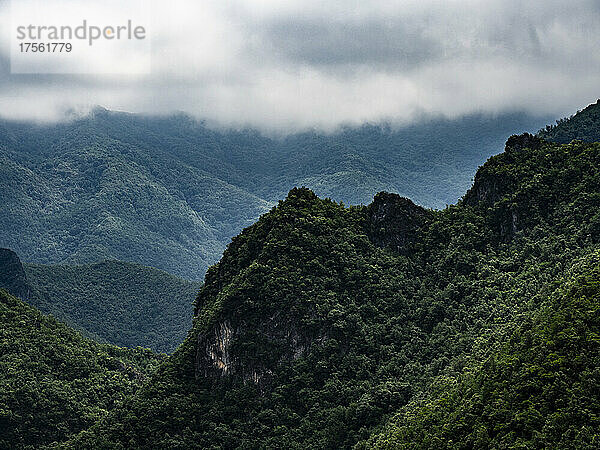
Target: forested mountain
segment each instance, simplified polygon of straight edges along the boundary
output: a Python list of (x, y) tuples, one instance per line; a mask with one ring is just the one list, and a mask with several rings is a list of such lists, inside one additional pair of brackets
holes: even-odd
[(369, 206), (346, 207), (330, 200), (321, 200), (309, 189), (293, 189), (281, 203), (232, 240), (219, 263), (210, 268), (196, 302), (194, 324), (186, 340), (137, 393), (88, 430), (73, 438), (67, 446), (78, 448), (130, 447), (155, 448), (332, 448), (406, 447), (429, 448), (596, 447), (600, 438), (599, 346), (600, 226), (600, 144), (573, 143), (559, 146), (527, 134), (509, 138), (504, 153), (489, 159), (478, 171), (473, 186), (457, 204), (441, 210), (427, 210), (395, 194), (379, 193)]
[(17, 254), (9, 249), (0, 248), (0, 287), (5, 289), (21, 299), (28, 300), (31, 295), (31, 287), (28, 283), (24, 268)]
[(374, 438), (369, 444), (369, 448), (400, 448), (408, 443), (417, 448), (441, 448), (457, 446), (465, 448), (598, 448), (600, 444), (599, 424), (600, 406), (598, 388), (600, 384), (600, 342), (597, 335), (600, 325), (600, 252), (596, 251), (576, 263), (561, 283), (536, 312), (529, 314), (504, 343), (480, 364), (474, 364), (457, 377), (442, 378), (430, 398), (413, 402), (394, 418), (384, 432)]
[(415, 124), (398, 128), (370, 125), (343, 128), (334, 133), (305, 132), (277, 138), (265, 136), (254, 130), (237, 131), (213, 129), (184, 115), (160, 118), (97, 110), (88, 116), (65, 124), (45, 125), (4, 121), (0, 123), (0, 246), (14, 249), (24, 260), (44, 264), (89, 263), (112, 259), (142, 263), (191, 279), (202, 279), (207, 267), (217, 261), (231, 238), (253, 222), (287, 193), (291, 186), (308, 186), (318, 194), (351, 204), (369, 203), (374, 192), (385, 190), (400, 193), (425, 206), (440, 207), (455, 202), (469, 184), (477, 166), (501, 149), (506, 136), (517, 131), (538, 129), (546, 120), (522, 114), (507, 114), (496, 116), (475, 115), (453, 120), (426, 118)]
[(50, 314), (98, 341), (126, 347), (144, 347), (160, 352), (171, 352), (181, 343), (190, 327), (193, 308), (192, 303), (202, 283), (188, 281), (159, 270), (133, 263), (109, 261), (86, 265), (46, 265), (21, 263), (17, 255), (8, 249), (0, 249), (0, 286), (14, 293), (45, 313)]
[(555, 125), (549, 125), (539, 131), (538, 135), (544, 139), (554, 142), (561, 143), (568, 143), (574, 140), (581, 140), (585, 142), (596, 142), (600, 141), (600, 99), (594, 104), (592, 104), (568, 118), (557, 120)]
[(78, 333), (0, 289), (0, 449), (37, 448), (64, 440), (71, 435), (89, 427), (102, 418), (111, 410), (123, 402), (126, 397), (136, 391), (164, 357), (143, 349), (122, 349), (108, 345), (102, 345), (83, 337)]

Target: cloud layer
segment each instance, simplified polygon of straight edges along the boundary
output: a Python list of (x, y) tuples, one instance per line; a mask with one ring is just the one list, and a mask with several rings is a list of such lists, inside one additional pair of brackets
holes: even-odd
[[(7, 1), (0, 3), (0, 28), (4, 33), (0, 50), (0, 115), (7, 117), (47, 120), (61, 119), (68, 110), (84, 111), (95, 104), (118, 110), (153, 113), (185, 112), (227, 126), (254, 126), (269, 130), (294, 130), (310, 127), (330, 129), (338, 125), (386, 120), (395, 123), (407, 122), (422, 114), (440, 114), (450, 117), (478, 111), (491, 113), (517, 109), (537, 113), (563, 115), (600, 98), (600, 4), (595, 0), (556, 1), (478, 0), (363, 1), (267, 0), (171, 0), (167, 2), (149, 0), (148, 9), (152, 18), (147, 30), (152, 40), (152, 72), (147, 75), (116, 76), (96, 75), (10, 75), (9, 58), (10, 15)], [(52, 0), (61, 9), (62, 0)]]

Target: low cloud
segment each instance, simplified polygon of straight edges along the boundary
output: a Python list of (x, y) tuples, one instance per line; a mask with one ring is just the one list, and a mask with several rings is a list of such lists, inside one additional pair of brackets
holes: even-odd
[[(559, 2), (554, 0), (527, 2), (513, 0), (393, 1), (280, 1), (260, 0), (204, 1), (180, 0), (147, 2), (152, 19), (147, 31), (152, 40), (152, 73), (127, 76), (85, 75), (10, 75), (7, 33), (11, 28), (7, 2), (0, 3), (0, 26), (4, 33), (0, 50), (0, 116), (41, 120), (59, 120), (70, 111), (83, 111), (95, 105), (119, 110), (163, 114), (179, 110), (227, 126), (253, 126), (272, 131), (288, 131), (311, 127), (331, 129), (339, 125), (383, 120), (403, 124), (425, 113), (453, 117), (478, 111), (490, 113), (521, 109), (532, 113), (563, 115), (600, 98), (600, 8), (596, 1)], [(63, 0), (53, 0), (59, 8)]]

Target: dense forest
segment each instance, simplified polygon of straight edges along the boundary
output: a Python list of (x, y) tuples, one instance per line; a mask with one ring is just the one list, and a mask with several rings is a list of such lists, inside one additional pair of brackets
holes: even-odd
[(160, 270), (132, 263), (109, 261), (86, 265), (46, 265), (22, 263), (14, 252), (7, 249), (0, 249), (0, 288), (5, 288), (32, 305), (77, 329), (97, 341), (125, 347), (144, 347), (159, 352), (171, 352), (181, 343), (192, 323), (193, 301), (202, 283), (188, 281), (169, 274)]
[(234, 239), (218, 264), (210, 268), (197, 300), (193, 328), (185, 341), (137, 393), (88, 430), (74, 437), (66, 446), (85, 447), (242, 448), (388, 448), (417, 446), (423, 448), (594, 447), (599, 438), (598, 345), (598, 307), (600, 223), (600, 144), (573, 143), (560, 146), (527, 134), (509, 138), (504, 153), (491, 158), (477, 173), (474, 184), (458, 204), (438, 211), (427, 210), (395, 194), (379, 193), (369, 206), (348, 207), (330, 200), (320, 200), (309, 188), (293, 189), (280, 204)]
[(570, 117), (557, 120), (555, 125), (548, 125), (538, 132), (538, 136), (546, 140), (564, 144), (569, 143), (573, 140), (581, 140), (585, 142), (596, 142), (600, 141), (600, 99), (594, 104), (592, 104), (580, 111)]
[(400, 193), (425, 206), (442, 207), (457, 200), (481, 163), (501, 149), (506, 136), (518, 131), (537, 129), (548, 120), (518, 113), (494, 116), (476, 115), (456, 119), (424, 118), (415, 124), (401, 127), (370, 125), (343, 128), (333, 133), (307, 132), (277, 137), (264, 136), (257, 131), (215, 129), (183, 115), (168, 117), (148, 117), (96, 109), (91, 115), (66, 124), (42, 125), (5, 121), (0, 122), (0, 246), (11, 248), (25, 261), (46, 264), (79, 264), (111, 259), (141, 263), (193, 280), (202, 280), (208, 267), (218, 260), (230, 239), (268, 210), (294, 186), (310, 186), (318, 195), (351, 204), (369, 203), (376, 192), (384, 190)]
[(123, 349), (108, 345), (99, 344), (83, 337), (78, 333), (0, 289), (0, 449), (39, 448), (57, 441), (63, 441), (71, 435), (89, 427), (123, 402), (125, 398), (140, 388), (149, 375), (164, 358), (144, 349)]
[[(219, 262), (209, 268), (193, 306), (193, 322), (182, 344), (164, 361), (144, 349), (127, 350), (95, 343), (2, 291), (5, 322), (3, 388), (0, 415), (0, 446), (69, 448), (597, 448), (600, 443), (600, 175), (600, 143), (579, 138), (563, 144), (541, 139), (541, 133), (510, 136), (502, 153), (488, 159), (477, 171), (472, 186), (455, 205), (429, 210), (395, 193), (379, 192), (370, 204), (353, 206), (320, 197), (308, 187), (293, 188), (282, 201), (231, 240)], [(53, 293), (69, 310), (68, 282), (84, 294), (89, 273), (81, 277), (62, 266), (60, 276), (38, 273), (41, 285), (58, 286)], [(19, 265), (0, 253), (13, 272), (11, 288), (27, 299), (33, 298), (29, 280), (39, 265)], [(549, 130), (560, 132), (560, 127), (599, 127), (576, 116)]]
[(401, 448), (407, 444), (420, 448), (597, 448), (600, 444), (600, 406), (598, 390), (600, 383), (600, 341), (597, 336), (600, 325), (600, 252), (596, 251), (577, 261), (551, 293), (545, 293), (539, 310), (528, 314), (502, 344), (489, 355), (482, 347), (474, 363), (457, 376), (440, 378), (428, 397), (414, 401), (393, 418), (385, 431), (375, 436), (369, 444), (368, 448)]

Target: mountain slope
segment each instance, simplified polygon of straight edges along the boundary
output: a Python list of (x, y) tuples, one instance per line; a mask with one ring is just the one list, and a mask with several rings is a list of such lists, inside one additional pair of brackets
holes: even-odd
[[(184, 338), (191, 324), (192, 303), (201, 285), (197, 282), (190, 282), (156, 269), (132, 263), (109, 261), (86, 265), (58, 265), (22, 264), (15, 253), (6, 249), (0, 249), (0, 259), (12, 260), (12, 265), (0, 264), (0, 286), (14, 292), (45, 313), (51, 314), (97, 340), (119, 346), (130, 347), (140, 346), (160, 352), (172, 352)], [(17, 291), (15, 284), (18, 280), (24, 286)], [(24, 296), (18, 292), (26, 292)]]
[(22, 264), (16, 253), (8, 249), (0, 248), (0, 288), (4, 288), (18, 297), (26, 300), (29, 299), (31, 291), (31, 287), (28, 282), (26, 274)]
[(566, 144), (574, 140), (581, 140), (585, 142), (600, 142), (600, 98), (596, 103), (590, 105), (581, 111), (579, 111), (573, 116), (556, 121), (556, 125), (548, 125), (537, 133), (542, 138), (554, 142)]
[(138, 389), (162, 358), (145, 349), (128, 350), (96, 343), (83, 337), (78, 333), (0, 289), (0, 448), (35, 448), (64, 440), (71, 435), (89, 427), (122, 402), (124, 398)]
[[(285, 200), (234, 239), (219, 262), (209, 270), (196, 302), (194, 325), (186, 340), (137, 395), (71, 443), (84, 446), (121, 445), (199, 448), (221, 447), (270, 448), (349, 448), (370, 438), (388, 418), (411, 402), (432, 392), (439, 377), (456, 377), (488, 356), (480, 349), (497, 350), (526, 320), (534, 320), (540, 308), (553, 307), (546, 300), (579, 259), (592, 258), (600, 243), (600, 144), (575, 143), (560, 146), (525, 135), (510, 137), (504, 153), (492, 158), (479, 170), (473, 186), (460, 203), (440, 211), (426, 210), (394, 194), (379, 194), (370, 206), (346, 208), (329, 200), (321, 200), (308, 189), (293, 189)], [(518, 444), (518, 437), (509, 433), (503, 443)], [(541, 432), (541, 422), (531, 422), (530, 432)], [(590, 422), (590, 434), (600, 434), (595, 422)], [(591, 391), (591, 402), (600, 401), (597, 391)], [(519, 344), (509, 352), (527, 351)], [(577, 351), (564, 356), (577, 359)], [(575, 326), (573, 333), (586, 332)], [(583, 308), (582, 315), (594, 313)]]
[(424, 404), (417, 403), (409, 406), (387, 426), (387, 430), (369, 443), (368, 448), (593, 448), (600, 444), (600, 396), (597, 391), (600, 384), (600, 252), (596, 252), (577, 264), (575, 273), (557, 289), (538, 311), (526, 319), (500, 348), (480, 365), (466, 370), (460, 377), (445, 379), (437, 386), (435, 395)]
[(130, 261), (159, 268), (189, 279), (201, 279), (209, 265), (217, 261), (229, 240), (265, 212), (294, 185), (312, 187), (319, 195), (354, 204), (369, 202), (374, 192), (385, 190), (401, 193), (426, 206), (441, 207), (456, 200), (470, 181), (477, 166), (500, 149), (506, 135), (526, 129), (536, 129), (547, 120), (516, 113), (494, 116), (473, 115), (454, 120), (425, 118), (417, 124), (398, 128), (368, 125), (356, 128), (345, 128), (330, 134), (308, 132), (277, 138), (266, 137), (253, 130), (216, 130), (182, 115), (161, 118), (111, 112), (97, 108), (90, 116), (69, 123), (43, 126), (29, 123), (0, 122), (0, 246), (13, 249), (25, 260), (42, 264), (89, 263), (107, 259)]

